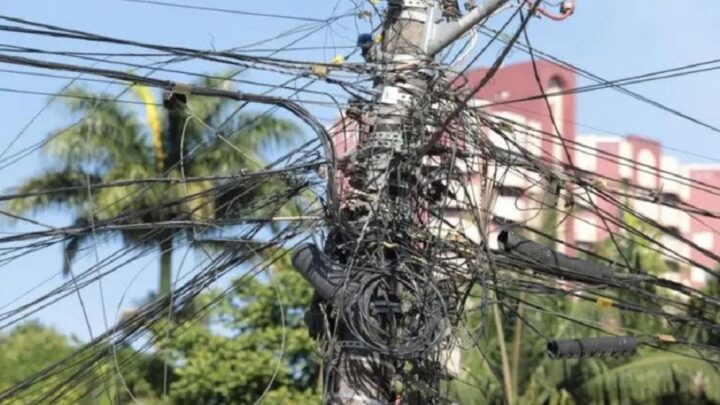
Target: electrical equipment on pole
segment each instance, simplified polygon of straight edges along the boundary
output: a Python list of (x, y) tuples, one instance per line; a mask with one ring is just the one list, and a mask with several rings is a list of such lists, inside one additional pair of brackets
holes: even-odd
[[(404, 398), (407, 403), (434, 403), (443, 376), (440, 355), (442, 345), (447, 342), (448, 328), (458, 316), (452, 282), (442, 276), (439, 263), (429, 266), (402, 252), (408, 249), (434, 249), (439, 257), (449, 256), (438, 247), (439, 236), (418, 237), (438, 221), (429, 215), (432, 207), (442, 203), (432, 196), (439, 190), (447, 191), (448, 183), (427, 177), (427, 161), (447, 161), (449, 148), (439, 147), (435, 139), (442, 123), (459, 104), (454, 100), (438, 101), (433, 89), (451, 90), (452, 86), (434, 59), (437, 54), (504, 4), (508, 0), (490, 0), (461, 16), (456, 1), (426, 0), (389, 0), (380, 40), (374, 40), (368, 35), (361, 35), (358, 44), (366, 60), (376, 67), (375, 88), (376, 97), (369, 105), (354, 106), (352, 117), (363, 111), (369, 128), (361, 134), (357, 152), (348, 164), (351, 188), (338, 224), (332, 229), (323, 253), (317, 247), (303, 246), (294, 253), (294, 264), (315, 288), (327, 316), (325, 323), (309, 322), (316, 327), (329, 329), (310, 331), (315, 335), (328, 334), (336, 339), (326, 377), (326, 402), (342, 404), (386, 404)], [(317, 320), (320, 307), (316, 305), (307, 318)], [(418, 285), (417, 280), (423, 278), (434, 283)]]

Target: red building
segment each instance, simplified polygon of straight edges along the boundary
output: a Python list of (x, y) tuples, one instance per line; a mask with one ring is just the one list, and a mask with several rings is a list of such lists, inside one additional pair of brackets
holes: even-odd
[[(612, 136), (579, 135), (576, 126), (577, 101), (576, 94), (564, 92), (578, 87), (575, 72), (548, 62), (538, 61), (535, 67), (529, 62), (502, 67), (475, 96), (472, 106), (512, 124), (511, 141), (491, 131), (486, 131), (487, 136), (497, 147), (516, 151), (518, 145), (549, 164), (577, 167), (604, 186), (619, 189), (628, 183), (636, 197), (627, 200), (637, 212), (674, 233), (681, 235), (712, 254), (707, 254), (669, 235), (658, 232), (659, 241), (667, 248), (668, 267), (677, 270), (666, 275), (694, 286), (704, 285), (705, 273), (700, 267), (716, 268), (719, 263), (711, 255), (720, 256), (720, 220), (697, 215), (656, 202), (683, 202), (710, 210), (720, 206), (720, 193), (714, 189), (720, 187), (720, 165), (681, 165), (676, 158), (664, 154), (660, 142), (638, 135)], [(540, 220), (540, 211), (544, 188), (543, 179), (536, 173), (514, 167), (494, 165), (490, 174), (495, 178), (496, 195), (490, 205), (495, 223), (485, 230), (493, 242), (502, 222), (526, 223), (538, 227)], [(622, 216), (617, 204), (584, 192), (578, 187), (577, 195), (565, 196), (558, 206), (562, 220), (555, 234), (571, 245), (592, 249), (607, 238), (609, 233), (619, 231), (615, 221)], [(342, 119), (334, 130), (336, 153), (343, 157), (356, 148), (359, 132), (353, 121)], [(449, 208), (446, 219), (471, 238), (480, 240), (480, 232), (473, 223), (466, 221), (461, 207)], [(478, 69), (465, 74), (465, 88), (473, 88), (485, 77), (488, 69)], [(471, 183), (473, 198), (481, 199), (481, 179), (476, 175)], [(573, 255), (573, 250), (558, 244), (557, 249)], [(688, 256), (694, 263), (683, 263)], [(345, 127), (345, 122), (353, 122)]]
[[(664, 154), (662, 146), (658, 141), (637, 135), (629, 135), (624, 137), (585, 135), (576, 134), (576, 120), (577, 102), (574, 94), (552, 95), (576, 87), (575, 73), (564, 68), (547, 62), (537, 62), (538, 83), (532, 63), (522, 63), (502, 68), (477, 95), (477, 105), (487, 105), (483, 110), (538, 130), (542, 133), (536, 137), (520, 134), (516, 135), (516, 141), (547, 161), (567, 163), (570, 157), (574, 166), (587, 172), (607, 187), (622, 188), (626, 182), (637, 196), (628, 200), (636, 212), (691, 241), (706, 253), (668, 234), (657, 232), (659, 241), (667, 248), (664, 253), (668, 260), (668, 268), (678, 270), (665, 275), (698, 287), (705, 283), (705, 273), (701, 267), (716, 268), (720, 254), (720, 219), (711, 218), (668, 206), (680, 202), (710, 210), (720, 206), (720, 165), (681, 165), (677, 159)], [(558, 234), (563, 236), (568, 243), (590, 249), (608, 238), (609, 232), (618, 232), (618, 225), (603, 219), (618, 218), (621, 214), (616, 204), (594, 195), (581, 194), (575, 197), (572, 209), (567, 210), (568, 219), (560, 228)], [(495, 215), (515, 221), (532, 221), (538, 217), (536, 211), (523, 209), (534, 201), (542, 191), (532, 186), (533, 177), (530, 173), (505, 177), (500, 190), (516, 187), (524, 189), (520, 199), (517, 192), (500, 193), (495, 205)], [(469, 87), (479, 82), (486, 73), (487, 69), (479, 69), (468, 74)], [(538, 97), (544, 89), (548, 101)], [(564, 142), (558, 142), (557, 133), (562, 135)], [(503, 140), (497, 140), (496, 145), (502, 146)], [(566, 154), (563, 143), (571, 153)]]
[[(576, 97), (573, 93), (544, 98), (538, 96), (544, 94), (556, 94), (576, 87), (576, 77), (573, 72), (552, 63), (538, 61), (535, 66), (530, 62), (512, 65), (500, 69), (494, 76), (476, 95), (478, 106), (486, 105), (481, 110), (517, 123), (519, 128), (528, 127), (536, 131), (517, 130), (513, 140), (536, 156), (546, 161), (567, 164), (573, 163), (573, 143), (576, 139)], [(542, 180), (534, 173), (506, 167), (496, 167), (496, 175), (502, 179), (494, 206), (494, 213), (505, 220), (516, 222), (531, 221), (539, 222), (540, 217), (538, 210), (543, 193)], [(556, 235), (571, 244), (575, 242), (574, 221), (563, 221)], [(484, 78), (489, 70), (483, 68), (467, 73), (468, 88), (472, 88)], [(490, 131), (488, 135), (497, 146), (512, 150), (517, 148)], [(557, 248), (562, 251), (567, 250), (560, 244)], [(493, 232), (491, 240), (495, 239)], [(565, 144), (559, 139), (566, 140)]]
[[(720, 205), (720, 196), (717, 190), (720, 186), (720, 165), (689, 165), (683, 168), (695, 187), (686, 187), (685, 193), (687, 200), (691, 205), (715, 212)], [(702, 217), (698, 215), (688, 214), (690, 218), (690, 239), (701, 248), (708, 250), (714, 254), (716, 259), (696, 249), (691, 249), (691, 258), (702, 265), (717, 271), (719, 262), (716, 257), (720, 255), (720, 237), (717, 232), (720, 228), (720, 219), (716, 218)], [(706, 274), (697, 268), (693, 268), (691, 274), (691, 280), (700, 283), (704, 282)]]

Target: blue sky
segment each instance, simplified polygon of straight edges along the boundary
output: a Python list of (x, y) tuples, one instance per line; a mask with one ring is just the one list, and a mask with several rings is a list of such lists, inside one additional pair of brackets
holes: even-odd
[[(529, 32), (535, 47), (608, 79), (613, 79), (720, 58), (717, 42), (720, 36), (720, 4), (715, 0), (670, 1), (666, 0), (577, 0), (577, 14), (563, 24), (540, 19), (533, 21)], [(251, 44), (305, 23), (206, 11), (177, 9), (115, 0), (4, 0), (0, 6), (0, 14), (44, 22), (115, 37), (197, 48), (229, 48)], [(610, 90), (580, 94), (578, 123), (595, 129), (580, 127), (579, 133), (639, 134), (655, 138), (672, 148), (667, 152), (686, 162), (709, 162), (699, 156), (720, 159), (720, 135)], [(633, 90), (707, 122), (720, 126), (717, 96), (720, 92), (720, 72), (712, 72), (634, 86)], [(43, 287), (23, 299), (61, 282), (59, 248), (50, 248), (0, 268), (0, 306), (5, 305), (50, 277)], [(127, 308), (157, 285), (156, 256), (150, 255), (118, 272), (103, 283), (103, 294), (108, 317), (114, 318), (117, 307)], [(261, 2), (217, 0), (187, 0), (184, 4), (319, 18), (327, 18), (337, 6), (336, 15), (352, 8), (350, 0), (280, 0)], [(16, 94), (0, 90), (2, 129), (0, 150), (4, 149), (47, 101), (46, 96)], [(84, 340), (89, 336), (76, 296), (72, 296), (42, 311), (36, 318)], [(24, 133), (10, 151), (15, 151), (39, 141), (51, 130), (72, 121), (54, 102)], [(332, 31), (322, 30), (296, 46), (353, 46), (357, 32), (354, 18), (347, 18)], [(0, 88), (48, 92), (58, 91), (67, 81), (0, 72)], [(79, 45), (62, 40), (3, 34), (0, 43), (63, 50), (114, 50), (110, 45)], [(1, 171), (0, 189), (8, 189), (48, 164), (41, 154), (36, 153)], [(104, 328), (99, 287), (93, 286), (82, 292), (94, 333)], [(285, 53), (282, 57), (328, 61), (340, 50)], [(59, 212), (47, 212), (37, 217), (46, 222), (58, 225), (67, 224), (70, 218)], [(276, 83), (280, 78), (262, 73), (248, 73), (244, 79)], [(211, 72), (216, 68), (195, 62), (181, 65), (182, 69)], [(76, 268), (83, 270), (94, 263), (94, 253), (79, 261)], [(102, 258), (118, 247), (114, 242), (100, 248), (98, 253)], [(512, 54), (509, 62), (526, 60), (527, 56), (519, 51)], [(275, 47), (293, 39), (288, 38), (255, 47)], [(3, 233), (22, 230), (0, 221)], [(333, 118), (330, 110), (315, 110), (323, 118)], [(8, 65), (0, 65), (0, 69), (18, 69)], [(200, 260), (191, 253), (189, 262)], [(493, 54), (480, 63), (488, 63)], [(159, 73), (157, 77), (174, 76)], [(255, 87), (242, 90), (259, 91)]]

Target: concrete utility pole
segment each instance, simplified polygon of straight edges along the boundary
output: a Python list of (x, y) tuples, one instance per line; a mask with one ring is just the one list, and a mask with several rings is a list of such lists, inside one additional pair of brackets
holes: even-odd
[(418, 141), (434, 129), (412, 124), (415, 103), (427, 95), (428, 87), (437, 74), (434, 57), (509, 0), (489, 0), (483, 5), (466, 2), (467, 13), (461, 17), (456, 0), (388, 0), (388, 9), (382, 32), (382, 41), (368, 44), (363, 53), (368, 61), (379, 67), (375, 81), (376, 99), (362, 108), (371, 123), (367, 132), (361, 131), (357, 152), (350, 163), (350, 195), (344, 197), (348, 206), (341, 215), (348, 221), (341, 233), (353, 228), (359, 231), (341, 241), (329, 239), (323, 255), (313, 246), (300, 247), (292, 258), (295, 266), (315, 288), (321, 298), (333, 308), (336, 323), (323, 333), (334, 337), (339, 343), (333, 363), (327, 365), (325, 404), (348, 404), (429, 403), (422, 391), (408, 386), (406, 377), (410, 375), (429, 391), (437, 391), (442, 372), (440, 363), (432, 370), (408, 370), (407, 359), (411, 351), (417, 357), (432, 349), (409, 331), (403, 313), (407, 305), (403, 297), (403, 280), (399, 278), (397, 246), (417, 243), (407, 231), (417, 221), (418, 201), (412, 201), (413, 178), (402, 161), (411, 155), (417, 163)]

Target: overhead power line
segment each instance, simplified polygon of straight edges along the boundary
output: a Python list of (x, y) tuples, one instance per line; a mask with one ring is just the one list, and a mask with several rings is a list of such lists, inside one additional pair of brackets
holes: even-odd
[[(580, 75), (628, 96), (654, 107), (715, 132), (718, 132), (718, 128), (695, 117), (659, 102), (637, 92), (626, 88), (591, 72), (588, 70), (537, 49), (533, 48), (536, 54), (544, 60), (556, 63)], [(490, 28), (482, 27), (479, 31), (488, 36), (498, 36), (499, 32)], [(524, 52), (529, 53), (529, 45), (518, 41), (515, 46)], [(504, 41), (508, 40), (500, 38)]]
[[(445, 356), (461, 341), (457, 333), (467, 318), (494, 319), (494, 330), (503, 332), (502, 316), (514, 316), (518, 330), (526, 326), (544, 343), (561, 342), (582, 336), (553, 336), (522, 311), (523, 306), (544, 316), (569, 322), (577, 333), (607, 334), (600, 322), (562, 312), (546, 304), (550, 298), (571, 306), (582, 301), (612, 307), (619, 313), (653, 318), (657, 327), (640, 330), (620, 324), (615, 331), (638, 344), (714, 364), (718, 348), (709, 347), (697, 336), (720, 331), (714, 315), (720, 307), (720, 300), (695, 289), (650, 273), (632, 260), (570, 240), (571, 226), (586, 225), (609, 234), (616, 245), (626, 243), (677, 263), (717, 274), (695, 258), (695, 249), (709, 259), (718, 257), (627, 202), (654, 202), (647, 188), (576, 168), (571, 157), (556, 158), (555, 145), (596, 154), (597, 160), (633, 165), (635, 172), (675, 181), (693, 190), (720, 194), (716, 187), (564, 139), (559, 131), (544, 131), (468, 106), (473, 96), (453, 85), (489, 49), (491, 42), (477, 51), (474, 35), (448, 64), (428, 59), (465, 30), (514, 2), (493, 0), (463, 12), (456, 1), (382, 2), (382, 6), (351, 0), (354, 16), (368, 6), (367, 21), (382, 20), (372, 28), (330, 26), (337, 18), (319, 19), (146, 0), (126, 0), (156, 6), (310, 22), (247, 46), (258, 47), (288, 35), (298, 35), (290, 44), (256, 51), (335, 49), (332, 36), (357, 35), (363, 62), (348, 61), (353, 53), (338, 55), (333, 62), (253, 56), (236, 48), (214, 51), (127, 40), (6, 16), (5, 32), (83, 41), (114, 47), (141, 47), (145, 53), (69, 52), (0, 45), (0, 63), (34, 68), (2, 71), (42, 78), (154, 87), (181, 105), (164, 104), (162, 136), (173, 137), (173, 161), (148, 173), (104, 175), (105, 161), (88, 153), (94, 172), (34, 188), (21, 186), (0, 198), (3, 206), (31, 199), (44, 203), (69, 194), (91, 217), (60, 228), (44, 224), (27, 211), (1, 214), (35, 225), (31, 232), (8, 232), (0, 238), (0, 266), (16, 263), (22, 256), (93, 235), (84, 252), (110, 242), (96, 232), (133, 232), (133, 244), (117, 249), (54, 288), (0, 310), (0, 329), (9, 327), (123, 269), (168, 242), (181, 249), (200, 247), (199, 262), (175, 281), (168, 293), (144, 304), (68, 357), (0, 393), (0, 401), (56, 402), (68, 389), (112, 381), (137, 359), (114, 359), (107, 347), (137, 347), (136, 355), (155, 349), (160, 336), (146, 332), (167, 318), (199, 301), (193, 299), (234, 269), (250, 269), (235, 287), (289, 254), (283, 250), (301, 246), (292, 261), (318, 292), (308, 318), (319, 317), (310, 333), (332, 350), (323, 351), (325, 397), (378, 400), (384, 403), (444, 403)], [(232, 164), (231, 174), (214, 167), (197, 169), (199, 160), (236, 152), (245, 158), (241, 143), (257, 138), (256, 125), (281, 108), (298, 118), (316, 137), (298, 147), (290, 145), (272, 164)], [(94, 111), (136, 112), (111, 105), (126, 92), (118, 92), (116, 99), (97, 93), (95, 110), (8, 159), (9, 165), (65, 134), (82, 138), (96, 123)], [(512, 36), (474, 91), (491, 82), (515, 44), (533, 19), (517, 7), (502, 29)], [(709, 64), (615, 80), (569, 90), (576, 92), (612, 88), (715, 68)], [(204, 61), (208, 66), (241, 67), (225, 77), (167, 68), (169, 64), (193, 60)], [(669, 199), (655, 204), (682, 210), (700, 221), (720, 217), (718, 212)], [(502, 368), (487, 363), (504, 390), (505, 402), (516, 403), (507, 357)], [(193, 110), (200, 100), (216, 102), (218, 97), (234, 101), (208, 120)], [(188, 316), (171, 319), (169, 334), (200, 317), (228, 291)], [(481, 353), (487, 336), (483, 325), (467, 335), (468, 344)], [(615, 343), (624, 339), (608, 335), (591, 353), (622, 352)], [(124, 139), (102, 130), (78, 140), (77, 144)], [(251, 102), (268, 106), (263, 113), (246, 117), (235, 115)], [(423, 37), (404, 37), (412, 25), (435, 24)], [(322, 126), (317, 109), (339, 115), (331, 127)], [(328, 33), (323, 44), (300, 43), (324, 28)], [(343, 136), (358, 141), (340, 156), (335, 150)], [(64, 92), (22, 91), (10, 85), (0, 90), (62, 97)], [(670, 246), (665, 237), (673, 237), (694, 252), (692, 256)], [(622, 220), (625, 212), (659, 232), (657, 237), (636, 223)], [(200, 83), (220, 81), (222, 86), (178, 82), (176, 77), (198, 77)], [(204, 243), (218, 243), (225, 248), (211, 254), (203, 250)], [(658, 343), (656, 334), (673, 332), (672, 344)], [(256, 83), (237, 76), (245, 72), (262, 72)], [(533, 14), (547, 1), (523, 1)], [(149, 138), (144, 127), (136, 130), (144, 151)], [(148, 65), (120, 58), (136, 57), (154, 57)], [(596, 261), (591, 263), (571, 256), (579, 251)], [(572, 2), (561, 3), (563, 15), (570, 16)], [(505, 184), (511, 175), (521, 179), (520, 185)], [(164, 161), (149, 152), (142, 161)], [(52, 170), (67, 168), (61, 156), (52, 154), (61, 163)], [(306, 94), (319, 94), (328, 102), (310, 99)], [(47, 70), (79, 73), (75, 78)], [(279, 215), (290, 206), (298, 215)], [(251, 93), (251, 86), (262, 86), (262, 94)], [(285, 344), (275, 353), (281, 363)], [(579, 350), (565, 350), (568, 355), (583, 355)], [(98, 193), (110, 193), (112, 198), (97, 198)], [(541, 230), (531, 216), (540, 216)], [(323, 246), (305, 245), (314, 239)]]
[(119, 0), (125, 2), (149, 4), (160, 6), (185, 9), (194, 10), (198, 10), (218, 12), (238, 15), (242, 15), (256, 17), (280, 19), (301, 21), (310, 22), (326, 22), (327, 20), (309, 17), (304, 17), (288, 15), (255, 12), (249, 11), (230, 9), (218, 8), (202, 6), (198, 6), (179, 3), (175, 3), (153, 0)]

